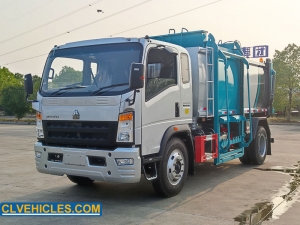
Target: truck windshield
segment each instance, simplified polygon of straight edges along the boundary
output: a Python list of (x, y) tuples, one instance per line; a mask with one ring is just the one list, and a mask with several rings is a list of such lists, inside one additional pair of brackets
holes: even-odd
[(43, 73), (43, 79), (41, 87), (41, 94), (44, 96), (76, 96), (99, 95), (112, 95), (121, 94), (129, 91), (129, 76), (131, 63), (136, 62), (141, 62), (143, 46), (139, 43), (120, 43), (118, 44), (109, 44), (86, 46), (52, 50), (49, 55)]

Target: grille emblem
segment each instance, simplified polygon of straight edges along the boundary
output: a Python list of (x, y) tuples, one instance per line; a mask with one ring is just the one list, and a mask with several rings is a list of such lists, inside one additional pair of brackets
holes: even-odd
[(73, 119), (80, 119), (80, 115), (78, 110), (75, 110), (72, 115)]

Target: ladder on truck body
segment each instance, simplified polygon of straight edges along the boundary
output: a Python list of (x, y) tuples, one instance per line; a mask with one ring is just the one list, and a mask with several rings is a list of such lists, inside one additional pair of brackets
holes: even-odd
[(213, 117), (214, 115), (214, 62), (213, 64), (214, 58), (214, 51), (213, 47), (206, 47), (206, 70), (207, 74), (206, 85), (206, 117)]
[[(205, 82), (206, 92), (206, 107), (203, 108), (206, 117), (214, 117), (215, 110), (214, 101), (214, 92), (215, 88), (214, 79), (215, 74), (214, 73), (214, 48), (207, 46), (205, 50), (205, 63), (206, 77)], [(219, 157), (219, 140), (218, 135), (220, 135), (216, 133), (214, 134), (199, 136), (195, 136), (195, 143), (194, 141), (195, 147), (195, 163), (201, 163), (211, 159), (215, 159)], [(209, 152), (206, 152), (207, 146), (206, 147), (207, 142), (210, 142), (209, 147)]]

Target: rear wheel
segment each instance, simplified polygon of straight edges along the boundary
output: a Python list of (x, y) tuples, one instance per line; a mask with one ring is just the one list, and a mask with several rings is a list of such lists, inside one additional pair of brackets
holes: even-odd
[(259, 126), (254, 140), (252, 142), (249, 147), (249, 156), (251, 160), (252, 164), (259, 165), (263, 164), (265, 160), (268, 147), (268, 139), (267, 134), (264, 127), (260, 126)]
[(79, 184), (77, 185), (87, 186), (92, 185), (94, 181), (94, 180), (91, 179), (86, 177), (75, 176), (71, 175), (67, 175), (68, 178), (73, 182)]
[(186, 147), (184, 143), (178, 138), (172, 138), (168, 143), (166, 147), (162, 161), (158, 165), (157, 171), (158, 175), (157, 179), (152, 181), (152, 185), (157, 194), (166, 197), (171, 197), (177, 195), (182, 189), (187, 176), (188, 166), (188, 155)]
[(251, 160), (248, 152), (249, 151), (248, 148), (245, 147), (244, 150), (244, 155), (243, 156), (239, 158), (240, 162), (244, 164), (251, 164)]

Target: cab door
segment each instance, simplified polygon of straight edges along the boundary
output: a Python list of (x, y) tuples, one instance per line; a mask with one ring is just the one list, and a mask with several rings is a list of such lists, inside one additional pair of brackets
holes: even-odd
[(166, 46), (160, 47), (154, 44), (150, 44), (147, 48), (146, 58), (145, 78), (145, 85), (142, 101), (142, 155), (147, 155), (159, 152), (162, 138), (165, 132), (170, 126), (181, 123), (182, 112), (181, 107), (182, 106), (180, 90), (181, 89), (180, 82), (180, 76), (179, 67), (180, 57), (176, 51), (176, 49)]

